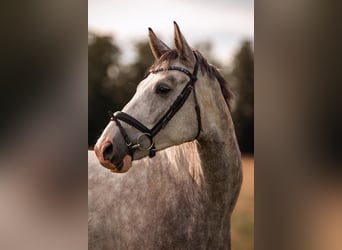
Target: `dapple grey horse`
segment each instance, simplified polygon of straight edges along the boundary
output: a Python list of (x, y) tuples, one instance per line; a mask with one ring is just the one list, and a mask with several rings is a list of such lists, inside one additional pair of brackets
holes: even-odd
[(89, 151), (88, 181), (89, 213), (88, 221), (89, 241), (89, 249), (230, 249), (230, 227), (231, 215), (239, 194), (242, 181), (241, 156), (237, 142), (230, 110), (231, 93), (226, 82), (216, 68), (208, 63), (202, 55), (189, 46), (176, 23), (174, 23), (175, 49), (171, 49), (164, 43), (149, 28), (149, 42), (156, 62), (150, 67), (150, 74), (140, 83), (134, 96), (121, 112), (115, 113), (95, 145), (95, 152)]

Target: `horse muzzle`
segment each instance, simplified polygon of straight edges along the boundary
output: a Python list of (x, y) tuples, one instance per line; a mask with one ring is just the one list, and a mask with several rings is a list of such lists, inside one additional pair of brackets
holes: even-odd
[(132, 156), (129, 154), (125, 154), (125, 152), (119, 153), (121, 154), (116, 153), (113, 143), (109, 140), (103, 140), (99, 139), (94, 148), (95, 153), (101, 165), (115, 173), (123, 173), (127, 172), (130, 168), (132, 164)]

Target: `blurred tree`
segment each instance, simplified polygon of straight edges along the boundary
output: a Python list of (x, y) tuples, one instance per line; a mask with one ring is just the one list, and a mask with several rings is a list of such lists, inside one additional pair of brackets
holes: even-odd
[(137, 83), (141, 81), (149, 66), (151, 66), (154, 61), (154, 57), (151, 51), (148, 41), (141, 41), (135, 44), (136, 56), (136, 61), (131, 65), (131, 69), (132, 75), (134, 79)]
[(100, 36), (90, 33), (88, 36), (88, 99), (89, 106), (88, 131), (88, 146), (91, 147), (95, 144), (98, 137), (101, 133), (109, 119), (107, 113), (108, 110), (116, 111), (121, 110), (133, 95), (137, 85), (143, 78), (145, 73), (149, 66), (153, 63), (154, 59), (153, 55), (149, 47), (148, 41), (140, 41), (135, 44), (136, 59), (133, 63), (126, 65), (120, 63), (120, 50), (111, 36)]
[(239, 51), (235, 56), (233, 64), (233, 69), (231, 73), (231, 78), (234, 82), (236, 86), (237, 93), (236, 94), (236, 108), (233, 113), (234, 123), (235, 121), (236, 132), (241, 151), (244, 153), (254, 153), (254, 54), (251, 42), (249, 41), (244, 41)]
[(110, 81), (107, 72), (110, 65), (118, 65), (119, 62), (120, 52), (119, 48), (115, 44), (111, 36), (100, 36), (90, 33), (88, 36), (88, 110), (89, 114), (88, 123), (88, 145), (93, 146), (96, 141), (96, 137), (100, 134), (104, 124), (108, 121), (107, 110), (114, 106), (115, 102), (111, 96), (111, 85), (107, 83)]
[(153, 63), (154, 59), (153, 55), (150, 49), (147, 41), (140, 41), (135, 44), (135, 60), (131, 64), (125, 65), (120, 65), (120, 69), (115, 69), (116, 74), (115, 75), (111, 80), (113, 87), (112, 98), (114, 98), (116, 105), (116, 110), (122, 109), (125, 104), (130, 100), (134, 93), (139, 82), (143, 80), (145, 74), (149, 66)]

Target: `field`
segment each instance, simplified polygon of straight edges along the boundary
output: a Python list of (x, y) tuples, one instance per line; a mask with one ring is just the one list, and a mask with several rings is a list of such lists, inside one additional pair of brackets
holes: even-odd
[(243, 182), (239, 198), (236, 206), (232, 216), (232, 226), (231, 230), (232, 240), (232, 250), (249, 250), (254, 249), (254, 158), (251, 156), (243, 156), (242, 160), (243, 170)]

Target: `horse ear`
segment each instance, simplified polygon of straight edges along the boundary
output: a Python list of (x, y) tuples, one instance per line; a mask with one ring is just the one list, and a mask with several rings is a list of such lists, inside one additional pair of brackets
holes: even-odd
[(163, 54), (170, 50), (170, 48), (163, 42), (157, 38), (157, 37), (151, 28), (149, 28), (149, 44), (153, 54), (155, 58), (155, 59), (159, 59)]
[(174, 35), (175, 45), (180, 55), (181, 59), (188, 61), (194, 61), (195, 59), (193, 52), (193, 50), (188, 44), (184, 37), (180, 31), (178, 24), (175, 21), (174, 24)]

